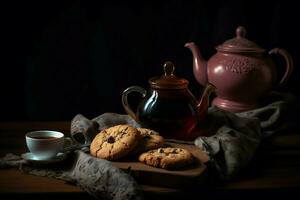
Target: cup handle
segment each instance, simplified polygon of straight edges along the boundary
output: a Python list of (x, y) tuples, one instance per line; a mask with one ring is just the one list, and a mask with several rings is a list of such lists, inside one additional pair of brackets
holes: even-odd
[(270, 56), (272, 54), (278, 54), (284, 57), (286, 64), (286, 70), (281, 80), (280, 81), (278, 86), (281, 86), (285, 84), (289, 78), (292, 72), (294, 67), (293, 66), (293, 62), (292, 58), (289, 53), (285, 50), (280, 48), (275, 48), (269, 51)]
[(142, 94), (142, 98), (144, 98), (145, 97), (147, 92), (144, 88), (137, 86), (132, 86), (130, 87), (125, 90), (124, 91), (122, 95), (122, 104), (124, 108), (128, 115), (134, 119), (136, 121), (138, 121), (138, 119), (135, 113), (135, 111), (134, 113), (128, 103), (128, 98), (127, 98), (129, 93), (133, 92), (137, 92), (141, 94)]

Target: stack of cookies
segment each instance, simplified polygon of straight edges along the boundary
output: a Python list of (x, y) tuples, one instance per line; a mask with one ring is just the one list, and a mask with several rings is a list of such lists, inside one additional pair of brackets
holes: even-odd
[(164, 138), (154, 131), (149, 129), (143, 128), (135, 128), (129, 125), (118, 125), (104, 130), (97, 134), (93, 140), (90, 147), (90, 152), (93, 156), (104, 159), (109, 160), (116, 160), (128, 155), (138, 156), (138, 160), (148, 165), (161, 168), (168, 169), (178, 168), (183, 167), (192, 163), (193, 161), (193, 157), (191, 153), (184, 149), (178, 148), (169, 147), (165, 147)]

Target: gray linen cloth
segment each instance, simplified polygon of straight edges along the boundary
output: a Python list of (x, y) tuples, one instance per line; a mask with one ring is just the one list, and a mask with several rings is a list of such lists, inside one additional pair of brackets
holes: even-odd
[(228, 180), (232, 178), (249, 163), (256, 151), (258, 146), (263, 139), (276, 133), (280, 133), (296, 129), (295, 124), (297, 110), (300, 110), (296, 105), (294, 96), (290, 94), (285, 94), (276, 92), (272, 92), (267, 100), (266, 98), (263, 106), (257, 109), (239, 113), (232, 113), (221, 110), (215, 107), (210, 107), (208, 114), (208, 128), (212, 130), (216, 130), (215, 134), (209, 137), (198, 137), (193, 143), (209, 155), (212, 165), (216, 170), (220, 179), (224, 180)]
[[(197, 138), (193, 143), (209, 155), (211, 166), (216, 170), (218, 178), (223, 180), (227, 180), (233, 177), (250, 162), (262, 139), (271, 135), (285, 131), (295, 129), (294, 124), (295, 114), (298, 109), (293, 95), (285, 93), (272, 92), (265, 100), (260, 108), (240, 113), (233, 113), (222, 110), (216, 107), (210, 107), (208, 111), (207, 118), (205, 124), (205, 128), (212, 136), (202, 136)], [(90, 121), (96, 122), (100, 125), (92, 130), (87, 126), (83, 129), (78, 129), (74, 121), (84, 121), (89, 120), (80, 114), (74, 117), (71, 130), (71, 135), (82, 134), (93, 138), (97, 133), (105, 128), (118, 124), (129, 124), (135, 127), (139, 127), (139, 124), (137, 123), (127, 115), (121, 115), (113, 113), (104, 113)]]
[[(290, 94), (283, 94), (273, 92), (260, 108), (246, 112), (236, 113), (230, 113), (214, 107), (209, 108), (205, 125), (206, 129), (210, 131), (211, 136), (202, 136), (197, 138), (194, 142), (194, 144), (208, 154), (210, 158), (210, 167), (215, 170), (219, 180), (227, 180), (233, 177), (250, 162), (258, 147), (263, 138), (288, 130), (295, 128), (293, 123), (294, 115), (297, 110), (294, 97)], [(37, 169), (33, 167), (23, 168), (30, 173), (58, 178), (73, 182), (96, 197), (103, 197), (113, 199), (137, 199), (141, 198), (135, 182), (130, 176), (118, 169), (112, 166), (110, 162), (92, 157), (80, 151), (76, 151), (72, 169), (55, 171), (55, 170)], [(119, 124), (129, 124), (136, 127), (140, 127), (137, 123), (127, 115), (122, 115), (114, 113), (105, 113), (91, 120), (78, 113), (71, 122), (71, 137), (80, 143), (88, 142), (100, 131), (108, 127)], [(0, 159), (0, 168), (7, 164), (14, 165), (19, 162), (24, 163), (17, 155), (14, 161), (14, 156), (10, 154), (6, 159)]]
[(12, 154), (11, 153), (0, 159), (0, 168), (14, 167), (18, 167), (25, 172), (40, 176), (46, 176), (52, 178), (60, 179), (76, 185), (96, 198), (103, 199), (125, 200), (134, 199), (143, 199), (141, 192), (135, 181), (130, 175), (115, 167), (108, 161), (90, 156), (90, 155), (78, 150), (63, 162), (54, 164), (53, 165), (43, 166), (27, 165), (25, 161), (19, 156)]

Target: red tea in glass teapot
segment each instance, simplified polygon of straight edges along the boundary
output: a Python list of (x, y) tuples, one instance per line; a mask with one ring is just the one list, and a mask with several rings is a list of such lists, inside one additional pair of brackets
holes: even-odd
[[(159, 132), (163, 136), (166, 138), (173, 138), (178, 139), (191, 140), (197, 137), (192, 132), (198, 123), (203, 122), (209, 105), (209, 95), (214, 90), (214, 86), (210, 84), (207, 85), (199, 102), (188, 89), (188, 80), (176, 77), (173, 73), (175, 68), (171, 62), (166, 62), (164, 65), (164, 75), (149, 79), (150, 88), (147, 92), (144, 88), (137, 86), (128, 87), (123, 93), (122, 98), (122, 103), (125, 111), (143, 127), (149, 128)], [(129, 106), (127, 97), (129, 93), (134, 91), (142, 94), (142, 98), (135, 113)]]

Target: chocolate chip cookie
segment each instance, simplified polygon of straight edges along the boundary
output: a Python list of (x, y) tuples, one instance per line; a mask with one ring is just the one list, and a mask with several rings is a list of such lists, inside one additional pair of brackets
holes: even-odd
[(184, 149), (180, 148), (166, 147), (168, 148), (160, 148), (153, 150), (147, 151), (149, 152), (144, 153), (139, 156), (139, 161), (151, 166), (156, 167), (167, 169), (172, 169), (184, 167), (193, 163), (194, 158), (190, 152)]
[(141, 138), (140, 142), (134, 150), (134, 154), (140, 154), (150, 150), (159, 148), (164, 147), (165, 144), (164, 139), (163, 137), (159, 135), (159, 133), (154, 131), (150, 129), (142, 128), (138, 128), (136, 129), (140, 132)]
[(91, 155), (101, 158), (109, 160), (115, 160), (120, 158), (126, 155), (134, 149), (138, 143), (140, 139), (140, 135), (138, 130), (135, 128), (128, 125), (119, 125), (106, 129), (102, 130), (100, 133), (99, 132), (93, 140), (90, 147), (90, 151)]

